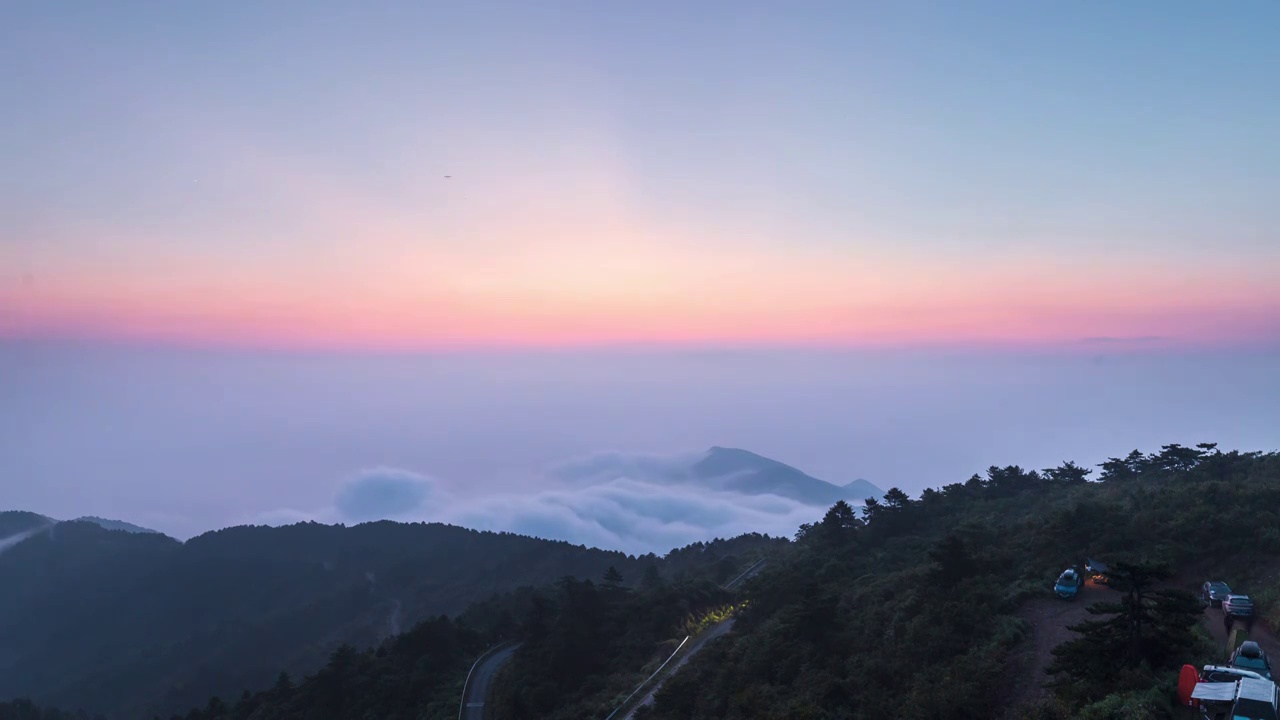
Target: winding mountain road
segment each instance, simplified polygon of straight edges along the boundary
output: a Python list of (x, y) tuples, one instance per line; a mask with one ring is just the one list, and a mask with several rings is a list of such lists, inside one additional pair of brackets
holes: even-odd
[[(501, 669), (513, 656), (520, 644), (512, 644), (488, 651), (475, 662), (464, 684), (463, 697), (459, 710), (459, 720), (486, 720), (485, 703), (490, 691), (493, 680)], [(622, 720), (630, 720), (638, 708), (652, 703), (656, 694), (664, 682), (710, 641), (729, 632), (733, 628), (734, 619), (730, 618), (708, 629), (685, 653), (677, 663), (664, 677), (660, 678), (638, 704), (625, 715)], [(724, 589), (731, 589), (741, 581), (754, 576), (763, 568), (766, 559), (761, 559), (725, 585)]]
[(709, 629), (706, 633), (690, 646), (684, 655), (668, 673), (665, 677), (656, 682), (646, 695), (624, 716), (621, 720), (632, 720), (639, 708), (653, 704), (657, 692), (661, 689), (666, 680), (670, 678), (709, 642), (728, 633), (733, 628), (734, 618), (730, 618)]
[(459, 714), (460, 720), (485, 720), (485, 701), (489, 694), (492, 682), (498, 672), (511, 658), (520, 645), (512, 644), (482, 656), (473, 667), (465, 683), (462, 703)]
[(765, 564), (767, 558), (762, 558), (755, 563), (738, 576), (724, 585), (724, 589), (731, 589), (742, 580), (752, 577), (758, 574)]
[[(640, 708), (653, 703), (656, 695), (666, 681), (671, 677), (708, 643), (712, 640), (727, 634), (733, 627), (735, 619), (731, 617), (711, 627), (689, 647), (681, 658), (666, 674), (659, 678), (638, 703), (622, 716), (621, 720), (633, 720), (635, 714)], [(723, 586), (726, 589), (731, 589), (740, 582), (758, 574), (765, 564), (765, 559), (762, 558), (738, 576)]]

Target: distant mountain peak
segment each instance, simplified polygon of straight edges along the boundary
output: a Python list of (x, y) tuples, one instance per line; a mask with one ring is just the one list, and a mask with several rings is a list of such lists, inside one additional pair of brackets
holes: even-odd
[(706, 453), (693, 467), (694, 472), (698, 474), (727, 471), (731, 472), (765, 468), (786, 469), (802, 475), (801, 471), (778, 461), (741, 448), (733, 448), (718, 446), (713, 446)]
[(879, 497), (884, 494), (875, 485), (860, 479), (841, 487), (811, 476), (796, 468), (781, 462), (744, 449), (719, 446), (713, 446), (690, 469), (694, 477), (715, 488), (749, 494), (774, 494), (808, 504), (827, 506), (841, 499), (859, 504), (868, 497)]
[(710, 453), (729, 454), (733, 454), (758, 458), (767, 459), (760, 455), (744, 449), (731, 447), (720, 446), (713, 446), (707, 451)]
[(879, 498), (883, 497), (884, 493), (879, 487), (864, 479), (859, 478), (842, 486), (848, 495), (850, 497), (862, 500), (872, 497)]

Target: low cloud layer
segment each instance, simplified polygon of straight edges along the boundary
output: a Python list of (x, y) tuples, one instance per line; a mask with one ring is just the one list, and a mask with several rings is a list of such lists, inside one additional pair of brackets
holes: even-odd
[(375, 468), (361, 473), (348, 481), (339, 489), (334, 499), (334, 509), (344, 519), (359, 522), (387, 519), (398, 519), (406, 515), (423, 512), (427, 507), (429, 498), (438, 493), (438, 484), (431, 478), (395, 468)]
[[(1059, 350), (989, 352), (971, 348), (856, 351), (781, 349), (682, 351), (645, 350), (362, 355), (193, 352), (158, 348), (0, 344), (0, 385), (9, 390), (0, 409), (0, 477), (32, 479), (3, 486), (2, 506), (64, 519), (89, 515), (122, 519), (184, 539), (233, 522), (294, 521), (323, 513), (337, 521), (334, 479), (381, 464), (436, 477), (452, 496), (426, 499), (416, 513), (445, 519), (473, 515), (533, 524), (520, 510), (552, 515), (628, 486), (586, 491), (619, 479), (661, 486), (663, 495), (683, 495), (664, 473), (668, 457), (581, 456), (597, 448), (742, 448), (782, 461), (839, 486), (861, 477), (917, 495), (925, 488), (961, 481), (993, 464), (1042, 468), (1070, 459), (1083, 465), (1172, 442), (1218, 441), (1224, 449), (1275, 450), (1280, 398), (1280, 357), (1273, 349), (1168, 351), (1174, 341), (1077, 343)], [(786, 515), (765, 511), (757, 524), (753, 500), (694, 493), (694, 504), (728, 504), (761, 529), (795, 532)], [(529, 473), (577, 457), (546, 473)]]
[(547, 473), (552, 479), (574, 484), (578, 486), (598, 484), (625, 478), (663, 484), (690, 479), (689, 467), (703, 456), (706, 452), (668, 455), (629, 453), (606, 451), (574, 458), (554, 466)]
[(545, 491), (528, 497), (495, 498), (460, 507), (453, 520), (459, 524), (481, 529), (504, 530), (636, 553), (665, 551), (697, 541), (732, 536), (751, 531), (791, 536), (801, 523), (813, 520), (822, 510), (774, 496), (753, 496), (666, 485), (645, 481), (622, 478), (578, 489)]
[(255, 521), (266, 524), (285, 524), (308, 519), (352, 524), (380, 519), (445, 522), (483, 530), (506, 531), (638, 554), (649, 552), (662, 553), (693, 542), (753, 532), (792, 536), (800, 524), (818, 519), (826, 509), (771, 495), (747, 495), (679, 484), (681, 474), (695, 456), (665, 456), (606, 453), (573, 460), (550, 469), (545, 477), (551, 488), (525, 493), (514, 492), (470, 498), (428, 475), (395, 468), (377, 468), (360, 472), (343, 483), (335, 494), (332, 506), (313, 512), (281, 510), (259, 516)]

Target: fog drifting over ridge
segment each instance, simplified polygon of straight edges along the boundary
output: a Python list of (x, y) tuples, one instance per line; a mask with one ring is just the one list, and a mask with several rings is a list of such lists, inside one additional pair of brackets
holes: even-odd
[[(443, 522), (483, 530), (504, 531), (639, 554), (654, 552), (659, 554), (690, 543), (752, 532), (791, 536), (801, 523), (814, 521), (825, 509), (775, 495), (752, 495), (674, 483), (660, 473), (635, 472), (635, 468), (677, 465), (689, 456), (628, 455), (620, 453), (607, 453), (574, 461), (575, 469), (594, 463), (600, 471), (589, 476), (569, 472), (569, 480), (550, 472), (540, 488), (507, 491), (483, 496), (467, 496), (450, 489), (450, 485), (431, 477), (396, 468), (373, 468), (357, 473), (340, 484), (331, 505), (309, 511), (290, 509), (268, 512), (249, 521), (277, 525), (307, 520), (351, 524), (380, 520)], [(603, 469), (615, 465), (619, 473)]]
[[(1226, 448), (1274, 450), (1280, 417), (1280, 353), (1147, 351), (1102, 342), (1053, 353), (950, 349), (895, 351), (776, 350), (527, 352), (415, 355), (298, 354), (5, 342), (0, 349), (0, 508), (32, 510), (52, 517), (98, 516), (122, 519), (184, 538), (231, 523), (325, 516), (337, 522), (340, 503), (353, 515), (377, 513), (369, 495), (340, 496), (355, 478), (374, 477), (416, 517), (576, 540), (590, 545), (669, 548), (705, 530), (713, 535), (752, 530), (788, 535), (822, 510), (659, 483), (651, 473), (677, 454), (718, 445), (745, 448), (840, 486), (860, 477), (916, 495), (925, 487), (958, 481), (995, 463), (1042, 468), (1070, 458), (1088, 466), (1135, 448), (1154, 450), (1162, 443), (1216, 441)], [(601, 457), (603, 447), (620, 450), (615, 459), (631, 466), (604, 479), (565, 460)]]

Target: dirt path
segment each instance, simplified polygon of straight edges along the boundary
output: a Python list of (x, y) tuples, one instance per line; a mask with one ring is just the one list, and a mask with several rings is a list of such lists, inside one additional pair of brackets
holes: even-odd
[[(1169, 584), (1199, 596), (1202, 581), (1206, 579), (1213, 579), (1221, 575), (1213, 561), (1203, 561), (1184, 568)], [(1225, 662), (1227, 656), (1226, 645), (1228, 631), (1224, 624), (1221, 608), (1210, 607), (1205, 609), (1202, 621), (1219, 651), (1212, 657), (1212, 662)], [(1274, 664), (1280, 656), (1280, 639), (1258, 619), (1250, 629), (1249, 639), (1256, 641)], [(1240, 586), (1260, 586), (1269, 582), (1274, 583), (1277, 575), (1276, 563), (1274, 559), (1269, 563), (1254, 566), (1260, 577), (1252, 578), (1255, 582), (1248, 582), (1232, 575), (1230, 584), (1238, 590)]]
[(1014, 678), (1009, 692), (1015, 706), (1033, 703), (1046, 698), (1049, 692), (1043, 685), (1050, 679), (1044, 672), (1053, 659), (1052, 648), (1077, 636), (1067, 628), (1091, 617), (1085, 609), (1090, 605), (1103, 599), (1110, 590), (1090, 580), (1081, 589), (1079, 596), (1073, 600), (1062, 600), (1047, 592), (1045, 597), (1029, 601), (1019, 608), (1018, 616), (1030, 626), (1030, 638), (1011, 660)]
[[(1044, 687), (1049, 678), (1044, 672), (1053, 659), (1052, 648), (1077, 636), (1067, 628), (1090, 617), (1086, 610), (1087, 606), (1104, 599), (1109, 589), (1089, 581), (1082, 589), (1080, 596), (1072, 601), (1061, 600), (1049, 595), (1025, 603), (1017, 615), (1030, 625), (1030, 638), (1010, 661), (1013, 677), (1009, 692), (1015, 706), (1035, 703), (1048, 697), (1050, 691)], [(1202, 621), (1217, 647), (1222, 649), (1221, 654), (1214, 657), (1213, 661), (1225, 661), (1227, 634), (1220, 608), (1206, 608)], [(1269, 658), (1280, 658), (1280, 639), (1260, 621), (1256, 621), (1250, 631), (1249, 639), (1256, 641)], [(1186, 583), (1170, 583), (1179, 587)]]
[[(1225, 662), (1227, 655), (1226, 651), (1227, 631), (1220, 608), (1206, 608), (1203, 622), (1218, 647), (1222, 649), (1221, 655), (1213, 658), (1215, 662)], [(1260, 620), (1254, 622), (1247, 638), (1257, 642), (1265, 654), (1275, 663), (1275, 659), (1280, 658), (1280, 641)]]

